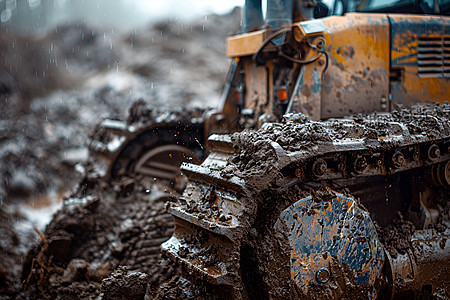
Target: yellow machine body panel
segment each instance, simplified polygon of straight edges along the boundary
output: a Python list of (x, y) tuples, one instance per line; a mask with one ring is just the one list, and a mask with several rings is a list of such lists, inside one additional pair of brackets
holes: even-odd
[(392, 40), (391, 53), (391, 91), (393, 101), (404, 104), (409, 104), (426, 101), (435, 102), (441, 102), (450, 99), (450, 17), (440, 16), (398, 15), (390, 15)]
[[(291, 80), (295, 83), (290, 91), (292, 113), (299, 110), (315, 120), (346, 116), (351, 114), (393, 110), (395, 104), (410, 104), (420, 102), (442, 102), (450, 97), (450, 18), (443, 16), (368, 13), (350, 13), (343, 16), (334, 16), (292, 24), (293, 35), (299, 47), (304, 47), (304, 63), (298, 77)], [(263, 42), (264, 30), (230, 37), (228, 41), (228, 55), (232, 57), (252, 56)], [(316, 43), (320, 40), (324, 43), (319, 48)], [(269, 80), (268, 85), (274, 85)]]
[[(305, 65), (304, 80), (300, 98), (300, 110), (315, 119), (324, 119), (332, 117), (339, 117), (355, 113), (361, 113), (375, 111), (388, 111), (387, 101), (389, 94), (389, 22), (386, 15), (378, 14), (351, 14), (341, 17), (335, 16), (315, 21), (323, 23), (327, 30), (321, 33), (325, 41), (325, 50), (328, 55), (328, 64), (324, 55), (314, 63)], [(329, 68), (324, 70), (327, 63)], [(301, 22), (296, 26), (302, 26)]]
[(227, 56), (232, 57), (236, 57), (248, 55), (252, 55), (258, 48), (263, 42), (265, 38), (266, 32), (264, 29), (259, 31), (232, 36), (227, 39)]

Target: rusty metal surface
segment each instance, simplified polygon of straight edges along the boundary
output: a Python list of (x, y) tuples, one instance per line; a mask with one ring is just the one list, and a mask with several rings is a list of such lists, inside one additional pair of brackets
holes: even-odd
[[(447, 227), (446, 231), (440, 232), (431, 229), (416, 231), (410, 239), (411, 247), (405, 254), (399, 255), (395, 258), (390, 257), (389, 261), (390, 265), (390, 270), (389, 275), (394, 283), (394, 292), (411, 297), (416, 297), (425, 292), (423, 289), (428, 289), (428, 293), (438, 290), (448, 292), (448, 287), (450, 283), (450, 266), (449, 262), (450, 248), (450, 231)], [(425, 297), (430, 295), (421, 295)]]
[[(356, 201), (341, 194), (337, 194), (331, 199), (326, 201), (309, 197), (299, 200), (282, 212), (279, 219), (274, 227), (282, 232), (288, 230), (291, 258), (291, 278), (305, 295), (311, 293), (310, 287), (314, 285), (321, 285), (325, 291), (325, 285), (333, 285), (339, 286), (339, 280), (332, 271), (331, 267), (333, 259), (337, 259), (341, 265), (347, 265), (352, 274), (348, 277), (358, 285), (371, 287), (367, 290), (371, 298), (376, 298), (377, 293), (374, 287), (381, 274), (384, 261), (384, 252), (369, 214), (358, 206)], [(338, 298), (342, 296), (342, 289), (336, 289), (332, 295), (326, 297)]]
[[(305, 73), (303, 81), (302, 94), (300, 98), (300, 110), (315, 120), (324, 119), (332, 117), (340, 117), (355, 113), (367, 113), (375, 111), (388, 111), (389, 81), (389, 21), (386, 15), (380, 14), (373, 15), (367, 14), (356, 14), (352, 13), (341, 17), (331, 17), (322, 20), (328, 31), (322, 34), (326, 42), (325, 50), (328, 55), (305, 67)], [(328, 68), (322, 77), (326, 63)]]
[(450, 18), (443, 16), (422, 16), (400, 15), (390, 15), (389, 17), (392, 28), (391, 49), (391, 67), (397, 71), (397, 78), (391, 82), (392, 88), (392, 97), (394, 102), (404, 104), (408, 104), (426, 101), (437, 101), (442, 102), (450, 97), (450, 70), (448, 66), (450, 62)]

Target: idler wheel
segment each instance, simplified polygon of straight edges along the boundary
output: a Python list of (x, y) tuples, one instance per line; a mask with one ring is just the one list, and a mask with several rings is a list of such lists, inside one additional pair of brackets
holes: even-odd
[[(321, 199), (316, 199), (311, 196), (301, 199), (282, 211), (274, 227), (280, 232), (284, 231), (288, 238), (290, 253), (290, 271), (291, 281), (296, 285), (296, 289), (304, 296), (312, 299), (317, 298), (328, 298), (337, 299), (349, 292), (345, 282), (350, 282), (352, 286), (357, 287), (355, 291), (360, 292), (372, 298), (376, 298), (379, 289), (377, 285), (381, 277), (385, 257), (383, 248), (379, 240), (373, 223), (368, 213), (361, 207), (352, 198), (336, 193), (333, 198)], [(359, 293), (354, 296), (358, 298)]]
[(325, 160), (320, 158), (315, 161), (314, 162), (312, 166), (312, 172), (314, 176), (319, 177), (323, 176), (326, 173), (327, 169), (327, 164)]
[(428, 150), (428, 156), (429, 160), (434, 161), (438, 159), (440, 157), (441, 153), (439, 147), (435, 144), (432, 144)]

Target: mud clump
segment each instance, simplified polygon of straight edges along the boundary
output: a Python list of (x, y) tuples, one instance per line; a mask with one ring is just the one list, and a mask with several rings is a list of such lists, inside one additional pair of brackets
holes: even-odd
[[(132, 185), (133, 189), (130, 193), (122, 193), (121, 188), (129, 190), (129, 178), (111, 186), (100, 182), (92, 188), (96, 193), (82, 188), (70, 198), (66, 199), (63, 209), (57, 213), (41, 238), (40, 245), (31, 250), (24, 265), (23, 279), (29, 292), (38, 297), (45, 299), (56, 299), (62, 295), (69, 297), (80, 295), (90, 295), (81, 297), (97, 297), (102, 292), (115, 297), (125, 291), (118, 291), (116, 287), (121, 278), (132, 285), (145, 281), (144, 295), (149, 285), (149, 292), (154, 293), (162, 282), (177, 274), (178, 270), (162, 258), (159, 245), (170, 237), (173, 231), (172, 217), (165, 212), (166, 195), (146, 180), (138, 180)], [(121, 266), (127, 267), (116, 270), (110, 281), (103, 282), (104, 287), (101, 291), (102, 280), (113, 270)], [(127, 290), (134, 299), (140, 299), (141, 292), (134, 290)], [(139, 276), (135, 277), (136, 272), (141, 272)]]
[(399, 211), (397, 217), (393, 222), (393, 223), (384, 228), (377, 226), (377, 230), (378, 236), (380, 240), (383, 244), (385, 248), (393, 258), (396, 258), (398, 254), (405, 254), (407, 250), (411, 247), (411, 237), (414, 233), (416, 229), (414, 225), (409, 221), (405, 220), (402, 214)]
[(142, 123), (146, 124), (147, 123), (152, 123), (154, 119), (152, 114), (153, 110), (147, 106), (146, 102), (141, 99), (132, 104), (129, 109), (128, 112), (129, 115), (127, 120), (127, 124)]
[(382, 151), (389, 150), (398, 146), (398, 142), (393, 139), (386, 141), (387, 137), (403, 134), (402, 129), (398, 124), (403, 124), (409, 129), (409, 135), (405, 139), (412, 139), (411, 144), (415, 139), (438, 138), (443, 138), (450, 135), (450, 126), (448, 122), (450, 115), (450, 107), (448, 103), (441, 104), (437, 103), (404, 108), (387, 115), (372, 114), (366, 117), (356, 116), (342, 120), (331, 120), (327, 122), (316, 122), (300, 115), (289, 115), (284, 118), (282, 123), (267, 123), (261, 129), (254, 131), (245, 131), (232, 134), (231, 139), (236, 152), (229, 165), (220, 172), (226, 179), (234, 175), (246, 179), (249, 185), (261, 186), (265, 183), (274, 179), (282, 168), (291, 163), (289, 155), (297, 151), (298, 157), (312, 157), (331, 152), (343, 151), (337, 145), (351, 142), (361, 144), (360, 146), (372, 151), (378, 150)]
[(354, 117), (355, 121), (361, 124), (373, 123), (372, 128), (377, 136), (385, 136), (387, 131), (386, 123), (390, 123), (394, 122), (399, 123), (404, 123), (411, 134), (420, 134), (435, 137), (441, 136), (445, 132), (449, 132), (450, 128), (448, 122), (439, 122), (442, 120), (448, 120), (450, 117), (450, 104), (446, 102), (442, 104), (438, 103), (432, 104), (415, 105), (408, 107), (398, 106), (396, 110), (389, 115), (373, 113), (367, 116), (358, 116)]
[(41, 235), (41, 243), (29, 253), (25, 263), (24, 262), (23, 277), (26, 289), (34, 288), (35, 295), (45, 299), (49, 299), (61, 297), (71, 299), (95, 295), (99, 287), (99, 281), (101, 277), (99, 270), (91, 268), (90, 264), (83, 259), (76, 257), (75, 251), (82, 244), (92, 237), (92, 233), (96, 223), (94, 218), (100, 203), (100, 198), (89, 195), (76, 200), (68, 199), (66, 203), (66, 207), (61, 213), (57, 214), (52, 222), (47, 228), (45, 232), (45, 236)]
[(155, 299), (156, 300), (168, 300), (187, 299), (192, 300), (197, 299), (201, 300), (216, 299), (223, 299), (225, 296), (215, 294), (208, 285), (202, 282), (193, 282), (185, 278), (177, 276), (161, 286)]
[(143, 300), (145, 297), (148, 285), (148, 275), (144, 273), (138, 272), (129, 272), (125, 267), (120, 267), (109, 275), (110, 276), (102, 281), (101, 290), (103, 294), (104, 299), (117, 300)]

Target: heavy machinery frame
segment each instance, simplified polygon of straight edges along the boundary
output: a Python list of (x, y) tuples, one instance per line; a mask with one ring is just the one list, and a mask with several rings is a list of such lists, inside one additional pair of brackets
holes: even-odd
[[(230, 135), (212, 135), (209, 139), (210, 154), (201, 165), (183, 164), (182, 170), (188, 177), (188, 185), (178, 202), (169, 209), (175, 220), (175, 232), (171, 239), (163, 244), (163, 250), (184, 268), (186, 277), (194, 284), (206, 284), (224, 298), (337, 298), (448, 297), (449, 278), (448, 205), (450, 178), (449, 120), (450, 72), (450, 20), (447, 2), (396, 1), (378, 5), (375, 1), (340, 1), (342, 15), (313, 19), (314, 14), (323, 16), (324, 9), (311, 0), (302, 2), (277, 0), (268, 2), (266, 20), (262, 17), (260, 1), (245, 1), (244, 32), (228, 38), (228, 55), (234, 59), (225, 89), (223, 107), (208, 120), (210, 132), (228, 132), (232, 129), (261, 128)], [(394, 243), (390, 238), (392, 232), (400, 237)], [(349, 118), (344, 116), (364, 114)]]

